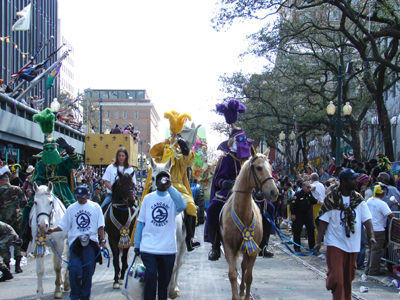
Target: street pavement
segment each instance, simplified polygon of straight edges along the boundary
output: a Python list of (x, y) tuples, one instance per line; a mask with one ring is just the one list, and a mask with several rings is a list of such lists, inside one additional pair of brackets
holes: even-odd
[[(309, 256), (294, 256), (288, 252), (278, 237), (273, 235), (270, 241), (270, 247), (275, 253), (274, 258), (258, 258), (253, 271), (253, 282), (251, 290), (254, 299), (308, 299), (312, 300), (331, 299), (331, 293), (326, 290), (324, 276), (326, 272), (326, 263), (323, 257)], [(181, 270), (178, 283), (180, 288), (180, 300), (196, 299), (201, 300), (222, 299), (231, 299), (231, 289), (228, 277), (228, 266), (223, 256), (219, 261), (208, 261), (207, 256), (211, 245), (203, 242), (201, 247), (190, 253), (185, 253), (185, 262)], [(35, 262), (33, 258), (28, 258), (28, 264), (22, 267), (24, 271), (22, 274), (14, 274), (14, 279), (0, 284), (0, 299), (34, 299), (36, 287), (36, 279)], [(361, 272), (353, 282), (354, 299), (364, 299), (368, 300), (379, 299), (399, 299), (397, 288), (385, 286), (390, 282), (390, 273), (384, 276), (369, 278), (367, 282), (360, 282)], [(93, 278), (92, 299), (96, 300), (111, 299), (116, 300), (125, 299), (120, 290), (112, 290), (113, 267), (107, 268), (106, 262), (101, 265), (97, 265), (95, 274)], [(43, 281), (45, 293), (44, 300), (53, 299), (55, 275), (52, 269), (52, 262), (51, 255), (45, 256), (46, 264), (45, 277)], [(202, 241), (203, 224), (196, 228), (196, 235)], [(369, 287), (369, 293), (360, 293), (360, 285)], [(131, 263), (133, 256), (133, 248), (131, 248), (128, 262)], [(68, 299), (69, 292), (64, 292), (63, 299)], [(307, 245), (307, 241), (303, 239), (303, 245)], [(325, 253), (324, 246), (321, 253)], [(237, 265), (240, 271), (240, 264)]]

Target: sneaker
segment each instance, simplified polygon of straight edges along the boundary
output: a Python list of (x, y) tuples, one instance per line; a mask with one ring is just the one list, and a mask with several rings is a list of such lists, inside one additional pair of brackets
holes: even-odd
[(294, 252), (301, 252), (301, 250), (302, 249), (298, 248), (293, 249), (296, 251)]

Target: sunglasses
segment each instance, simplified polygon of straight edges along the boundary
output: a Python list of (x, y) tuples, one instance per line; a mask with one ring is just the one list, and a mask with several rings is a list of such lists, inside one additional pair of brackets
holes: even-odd
[(305, 187), (311, 189), (311, 186), (307, 186)]

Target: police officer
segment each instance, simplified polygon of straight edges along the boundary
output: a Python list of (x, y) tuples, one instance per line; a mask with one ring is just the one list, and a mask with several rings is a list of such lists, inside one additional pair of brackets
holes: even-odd
[[(291, 212), (291, 218), (293, 222), (293, 239), (296, 244), (301, 245), (300, 237), (303, 226), (305, 224), (308, 234), (308, 239), (309, 249), (313, 249), (315, 245), (314, 230), (314, 226), (312, 210), (312, 205), (317, 204), (322, 204), (322, 201), (318, 201), (311, 193), (311, 186), (309, 181), (305, 181), (302, 185), (302, 189), (294, 194), (290, 208)], [(301, 252), (300, 246), (294, 245), (294, 250), (297, 252)]]
[[(0, 220), (12, 226), (18, 235), (22, 234), (21, 233), (21, 229), (22, 213), (21, 208), (26, 205), (27, 201), (25, 195), (20, 187), (10, 185), (8, 173), (4, 174), (0, 175)], [(20, 264), (22, 256), (21, 254), (21, 250), (19, 247), (15, 247), (14, 252), (14, 256), (16, 261), (15, 266), (15, 273), (21, 273), (22, 271)], [(9, 251), (5, 251), (2, 255), (5, 264), (9, 267), (10, 260), (11, 256)]]

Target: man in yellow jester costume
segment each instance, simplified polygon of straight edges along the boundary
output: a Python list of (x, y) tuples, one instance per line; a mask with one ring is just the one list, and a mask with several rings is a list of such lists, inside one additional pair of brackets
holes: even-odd
[(187, 201), (187, 205), (185, 217), (185, 223), (187, 230), (187, 235), (186, 240), (187, 250), (191, 251), (200, 246), (199, 241), (194, 238), (197, 213), (197, 209), (194, 202), (192, 193), (190, 188), (190, 184), (187, 175), (187, 168), (193, 164), (195, 157), (193, 151), (190, 150), (185, 140), (177, 135), (181, 132), (186, 119), (192, 120), (190, 114), (180, 114), (175, 111), (170, 112), (165, 112), (164, 117), (170, 120), (170, 126), (171, 136), (163, 142), (154, 145), (150, 150), (149, 155), (158, 163), (166, 163), (171, 158), (172, 162), (171, 175), (171, 180), (172, 184), (181, 194), (183, 198)]

